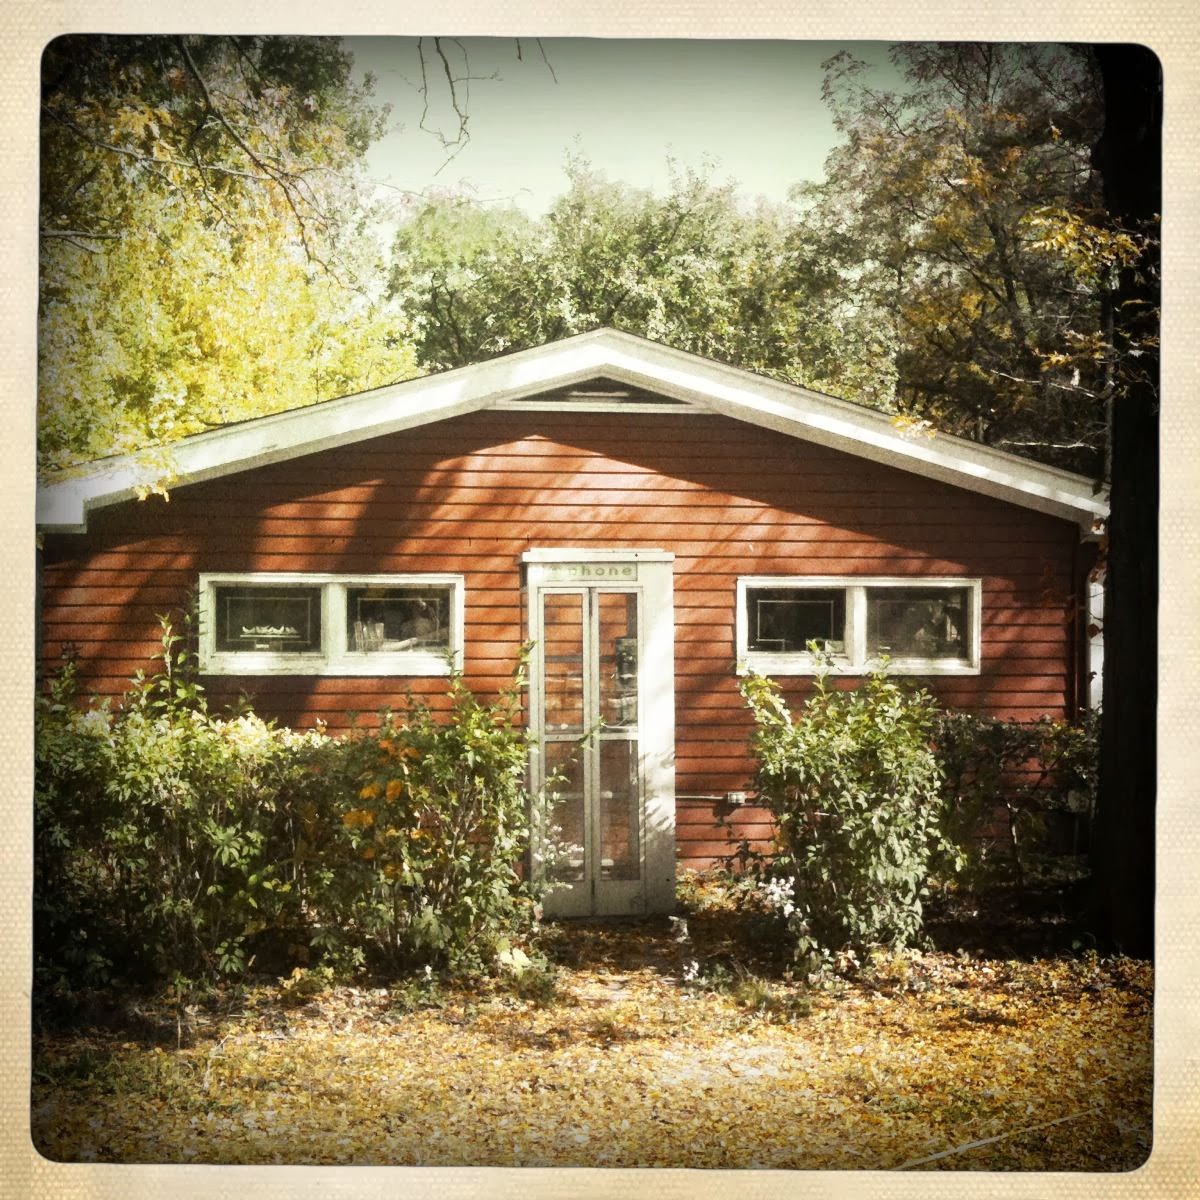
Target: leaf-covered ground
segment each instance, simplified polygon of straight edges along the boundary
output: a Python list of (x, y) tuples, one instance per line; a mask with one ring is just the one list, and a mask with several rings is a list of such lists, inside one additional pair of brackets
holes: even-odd
[(1151, 969), (1142, 962), (1075, 957), (1021, 961), (942, 952), (893, 956), (849, 980), (817, 990), (747, 972), (735, 940), (700, 916), (682, 943), (665, 920), (580, 925), (559, 933), (557, 997), (528, 999), (501, 988), (458, 990), (418, 982), (389, 989), (334, 987), (307, 998), (266, 987), (196, 1011), (127, 1006), (121, 1022), (43, 1034), (35, 1048), (32, 1118), (35, 1143), (46, 1156), (67, 1161), (1046, 1170), (1126, 1171), (1146, 1159), (1151, 1139)]

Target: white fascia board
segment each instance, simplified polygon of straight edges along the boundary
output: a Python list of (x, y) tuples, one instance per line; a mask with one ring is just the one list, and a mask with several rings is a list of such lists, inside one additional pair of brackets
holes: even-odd
[[(1104, 496), (1092, 494), (1083, 478), (945, 435), (907, 437), (897, 432), (887, 415), (610, 329), (602, 329), (486, 362), (292, 410), (189, 438), (168, 447), (173, 485), (197, 482), (424, 425), (602, 376), (664, 393), (694, 406), (1078, 522), (1085, 531), (1108, 510)], [(131, 454), (90, 475), (45, 486), (38, 493), (37, 522), (45, 531), (84, 532), (88, 510), (125, 501), (152, 487), (164, 474), (162, 467)]]
[(907, 436), (897, 431), (888, 415), (763, 377), (647, 342), (655, 363), (640, 344), (632, 354), (619, 350), (610, 355), (604, 373), (635, 386), (652, 387), (678, 399), (704, 405), (707, 409), (832, 448), (1075, 522), (1087, 533), (1095, 520), (1108, 514), (1107, 496), (1093, 492), (1084, 477), (944, 434)]

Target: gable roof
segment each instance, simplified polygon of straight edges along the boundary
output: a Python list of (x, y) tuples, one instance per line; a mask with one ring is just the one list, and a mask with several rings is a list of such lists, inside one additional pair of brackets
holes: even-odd
[[(668, 398), (673, 410), (720, 414), (1079, 523), (1085, 533), (1108, 511), (1107, 500), (1089, 479), (946, 434), (905, 434), (886, 414), (681, 351), (623, 332), (605, 328), (475, 364), (235, 424), (187, 438), (169, 447), (174, 486), (210, 479), (490, 408), (527, 407), (534, 396), (601, 378)], [(46, 532), (84, 532), (88, 512), (144, 494), (164, 472), (137, 454), (102, 461), (88, 474), (44, 485), (38, 490), (37, 523)], [(566, 396), (563, 405), (579, 406)]]

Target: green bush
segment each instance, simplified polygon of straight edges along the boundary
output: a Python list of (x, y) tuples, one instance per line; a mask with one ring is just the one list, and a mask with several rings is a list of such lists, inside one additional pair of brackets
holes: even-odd
[(209, 712), (186, 641), (164, 617), (162, 661), (152, 675), (138, 675), (120, 705), (81, 703), (70, 663), (37, 700), (35, 822), (35, 943), (40, 978), (65, 988), (128, 979), (206, 979), (243, 973), (258, 956), (260, 967), (276, 969), (311, 960), (311, 950), (337, 974), (435, 961), (457, 969), (491, 967), (496, 947), (528, 930), (534, 906), (517, 873), (528, 833), (524, 738), (516, 724), (519, 679), (493, 706), (483, 705), (456, 674), (450, 680), (451, 712), (442, 720), (420, 703), (384, 717), (379, 727), (344, 739), (278, 727), (247, 711), (221, 717)]
[(877, 672), (855, 690), (834, 689), (823, 671), (815, 680), (813, 693), (795, 720), (774, 681), (752, 675), (743, 680), (742, 692), (756, 719), (751, 748), (756, 762), (754, 788), (775, 819), (778, 852), (761, 888), (762, 896), (787, 922), (798, 958), (815, 964), (844, 949), (861, 949), (873, 944), (906, 945), (918, 938), (923, 928), (922, 902), (935, 848), (941, 843), (942, 773), (931, 746), (936, 711), (931, 697)]
[(1071, 819), (1086, 825), (1094, 806), (1098, 766), (1098, 721), (1094, 714), (1073, 725), (1045, 717), (1029, 722), (1009, 721), (957, 711), (939, 714), (933, 734), (944, 774), (944, 792), (947, 803), (947, 834), (967, 865), (962, 878), (975, 887), (997, 882), (1024, 883), (1030, 870), (1048, 862), (1050, 824), (1056, 814), (1070, 814)]
[(451, 676), (449, 717), (438, 717), (426, 705), (411, 700), (403, 712), (385, 714), (379, 727), (345, 743), (356, 785), (329, 797), (337, 831), (324, 848), (322, 881), (315, 905), (323, 913), (320, 937), (332, 943), (353, 939), (390, 967), (436, 962), (467, 969), (491, 965), (498, 947), (527, 928), (533, 916), (532, 897), (517, 871), (529, 844), (529, 799), (525, 784), (527, 743), (518, 725), (520, 678), (490, 706), (482, 703), (456, 674)]
[(284, 858), (275, 853), (280, 806), (287, 794), (289, 776), (323, 736), (280, 730), (249, 713), (223, 720), (209, 713), (171, 623), (163, 621), (163, 670), (148, 677), (140, 675), (120, 706), (78, 706), (72, 665), (38, 701), (35, 746), (35, 917), (41, 965), (78, 982), (102, 982), (111, 973), (154, 979), (235, 974), (247, 965), (247, 941), (263, 929), (295, 921), (296, 898)]

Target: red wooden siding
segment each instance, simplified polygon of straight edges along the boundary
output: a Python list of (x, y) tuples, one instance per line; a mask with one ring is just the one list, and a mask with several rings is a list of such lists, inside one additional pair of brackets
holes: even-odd
[[(201, 571), (461, 572), (466, 580), (466, 674), (473, 687), (494, 692), (509, 674), (523, 633), (518, 557), (533, 546), (658, 547), (675, 553), (677, 732), (677, 790), (685, 796), (745, 789), (750, 771), (744, 747), (749, 727), (733, 674), (735, 581), (739, 575), (949, 575), (983, 577), (982, 674), (939, 678), (929, 683), (944, 703), (1022, 719), (1071, 711), (1077, 665), (1067, 615), (1078, 565), (1073, 524), (724, 418), (670, 414), (522, 412), (485, 412), (175, 490), (168, 504), (157, 497), (94, 513), (88, 535), (47, 538), (42, 606), (44, 656), (52, 669), (66, 643), (74, 647), (86, 685), (101, 694), (119, 695), (157, 647), (156, 614), (186, 603)], [(294, 677), (244, 679), (260, 711), (294, 724), (345, 725), (347, 710), (370, 714), (405, 694), (440, 695), (441, 679)], [(678, 834), (681, 858), (697, 862), (721, 851), (709, 804), (681, 801)], [(212, 677), (207, 692), (217, 704), (237, 696), (238, 681)], [(749, 835), (767, 834), (762, 812), (747, 808), (737, 818)], [(806, 680), (788, 679), (784, 686), (797, 701), (805, 694)]]

